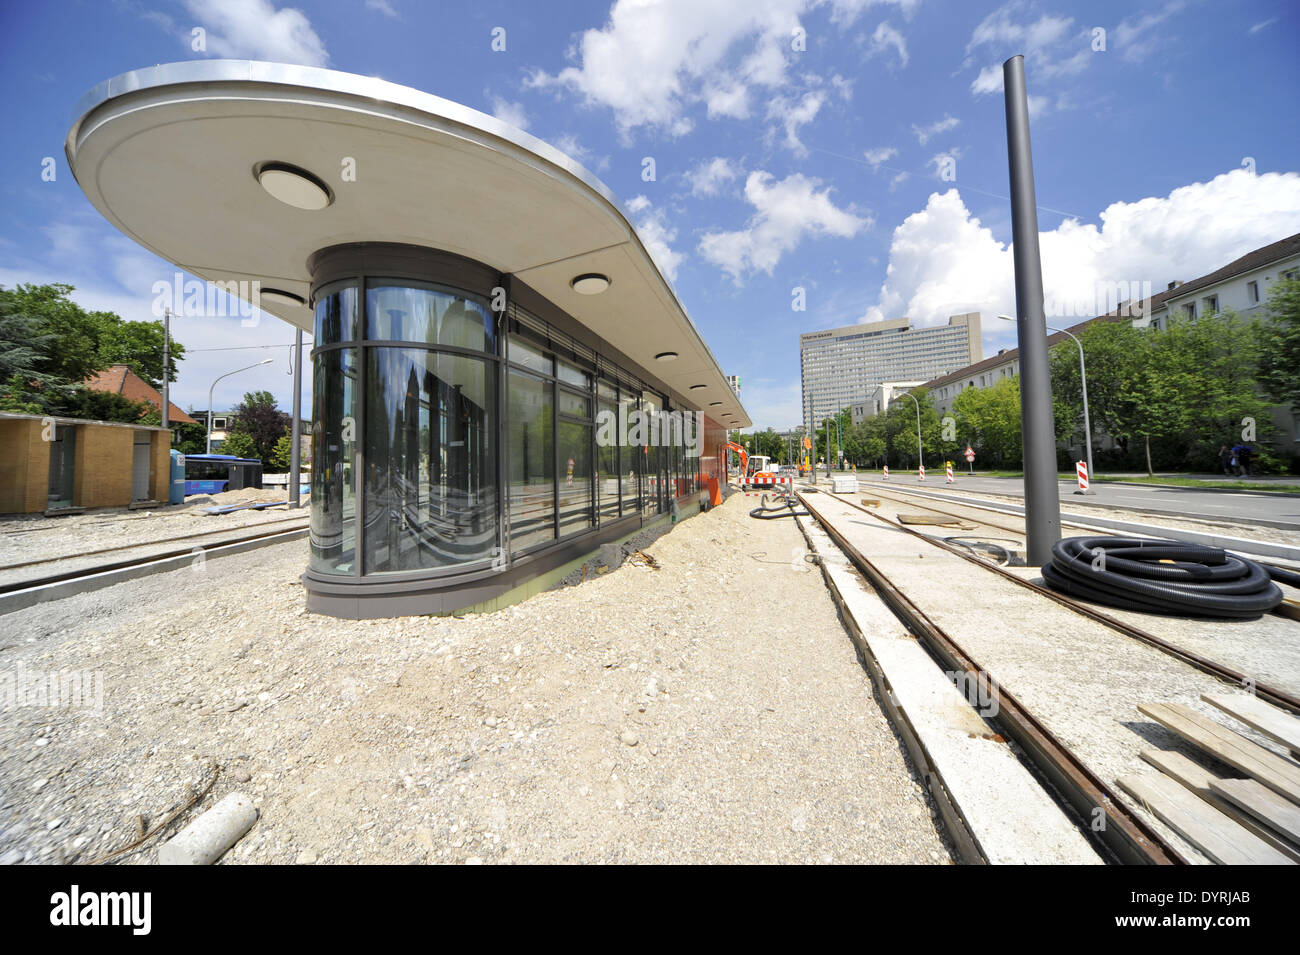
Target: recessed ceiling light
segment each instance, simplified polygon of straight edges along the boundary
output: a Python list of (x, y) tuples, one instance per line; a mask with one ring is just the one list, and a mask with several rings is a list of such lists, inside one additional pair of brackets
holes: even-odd
[(698, 390), (706, 388), (708, 386), (705, 384), (696, 384), (691, 386), (690, 385), (690, 390)]
[(597, 273), (587, 273), (575, 277), (571, 282), (571, 286), (575, 292), (585, 295), (594, 295), (602, 293), (608, 289), (611, 283), (610, 279), (605, 275)]
[(270, 288), (260, 288), (259, 293), (259, 308), (263, 304), (268, 304), (295, 307), (301, 307), (305, 305), (305, 301), (301, 296), (282, 290)]
[(265, 162), (254, 169), (255, 175), (262, 187), (272, 196), (280, 201), (299, 209), (313, 211), (322, 209), (331, 204), (333, 197), (325, 183), (308, 171), (286, 163), (276, 162)]
[(670, 361), (675, 360), (679, 357), (678, 353), (670, 351), (662, 352), (655, 355), (655, 360), (660, 361)]

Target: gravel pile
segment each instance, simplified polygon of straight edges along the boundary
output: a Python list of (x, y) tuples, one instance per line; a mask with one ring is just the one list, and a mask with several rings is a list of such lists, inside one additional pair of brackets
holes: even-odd
[[(739, 495), (679, 526), (615, 568), (492, 614), (347, 622), (305, 613), (299, 576), (306, 562), (306, 542), (279, 545), (6, 615), (0, 673), (73, 669), (103, 673), (102, 713), (67, 707), (12, 708), (0, 724), (0, 862), (90, 861), (131, 841), (189, 800), (213, 760), (222, 770), (211, 793), (161, 835), (168, 836), (231, 790), (251, 793), (263, 815), (222, 863), (587, 862), (804, 862), (947, 863), (951, 858), (928, 801), (881, 710), (817, 570), (803, 561), (804, 543), (792, 521), (756, 521), (746, 515), (758, 500)], [(160, 837), (121, 861), (153, 863)]]

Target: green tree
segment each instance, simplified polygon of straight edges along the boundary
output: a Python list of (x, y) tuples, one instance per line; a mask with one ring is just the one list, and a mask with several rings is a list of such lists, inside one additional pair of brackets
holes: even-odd
[(1272, 399), (1300, 412), (1300, 280), (1293, 279), (1275, 283), (1271, 290), (1265, 314), (1268, 320), (1261, 327), (1260, 383)]
[[(275, 398), (267, 391), (246, 393), (242, 402), (235, 410), (234, 419), (222, 449), (223, 453), (236, 454), (242, 457), (255, 457), (265, 462), (271, 461), (277, 443), (291, 426), (290, 416), (277, 408)], [(232, 438), (240, 450), (230, 450)]]
[(273, 470), (278, 472), (282, 471), (287, 472), (291, 466), (292, 444), (292, 433), (284, 433), (276, 443), (269, 459), (268, 463)]
[(1022, 463), (1021, 407), (1018, 375), (1001, 379), (989, 388), (967, 388), (956, 397), (953, 407), (956, 414), (960, 433), (969, 436), (982, 461), (996, 467), (1019, 467)]

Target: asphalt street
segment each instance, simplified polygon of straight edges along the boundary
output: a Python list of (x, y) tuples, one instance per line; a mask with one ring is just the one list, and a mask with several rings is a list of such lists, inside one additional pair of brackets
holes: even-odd
[[(1206, 519), (1216, 519), (1300, 530), (1300, 495), (1153, 485), (1133, 485), (1114, 483), (1092, 483), (1090, 495), (1075, 495), (1076, 483), (1063, 481), (1059, 483), (1062, 507), (1077, 510), (1092, 505), (1141, 510), (1145, 512)], [(892, 473), (888, 485), (902, 487), (923, 487), (928, 490), (955, 493), (993, 494), (1024, 499), (1023, 478), (966, 476), (955, 474), (954, 484), (946, 485), (944, 471), (928, 471), (925, 483), (919, 482), (915, 472)], [(882, 483), (878, 475), (860, 475), (861, 484)]]

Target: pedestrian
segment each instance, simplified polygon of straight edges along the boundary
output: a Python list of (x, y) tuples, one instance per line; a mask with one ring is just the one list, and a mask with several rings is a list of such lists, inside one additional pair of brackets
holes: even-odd
[(1240, 474), (1244, 477), (1249, 475), (1253, 453), (1253, 448), (1248, 445), (1242, 445), (1238, 453), (1238, 458), (1240, 469)]

